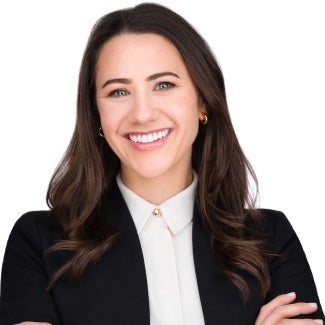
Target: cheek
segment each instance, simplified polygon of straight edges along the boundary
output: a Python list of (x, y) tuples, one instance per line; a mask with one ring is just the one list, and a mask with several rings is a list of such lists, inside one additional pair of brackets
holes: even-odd
[(119, 158), (120, 158), (119, 152), (120, 142), (121, 140), (119, 136), (118, 137), (119, 124), (118, 120), (114, 114), (107, 113), (107, 111), (104, 112), (106, 113), (100, 113), (100, 120), (102, 129), (104, 133), (106, 142)]
[(108, 107), (103, 105), (102, 106), (98, 106), (99, 116), (100, 114), (100, 120), (102, 128), (107, 135), (112, 133), (116, 133), (116, 131), (119, 127), (120, 123), (123, 118), (120, 112), (112, 107)]
[(197, 98), (195, 98), (190, 102), (189, 102), (187, 107), (186, 114), (184, 117), (185, 122), (186, 121), (187, 126), (187, 131), (189, 134), (190, 139), (191, 137), (191, 142), (195, 142), (194, 141), (198, 133), (199, 125), (199, 115), (200, 109)]
[(178, 127), (178, 131), (180, 132), (182, 144), (186, 147), (193, 144), (198, 133), (199, 125), (199, 108), (197, 104), (193, 102), (187, 101), (186, 104), (181, 107), (180, 106), (178, 110), (174, 109), (174, 116), (177, 121)]
[(197, 98), (195, 97), (191, 97), (193, 98), (185, 98), (182, 102), (181, 108), (180, 110), (176, 110), (178, 117), (179, 121), (184, 123), (185, 127), (191, 128), (195, 130), (198, 128), (200, 109)]

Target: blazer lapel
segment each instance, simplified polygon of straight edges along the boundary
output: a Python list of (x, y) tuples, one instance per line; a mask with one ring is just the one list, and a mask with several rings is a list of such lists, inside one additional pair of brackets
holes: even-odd
[(260, 303), (259, 292), (256, 287), (254, 280), (248, 277), (245, 277), (251, 291), (251, 297), (245, 305), (242, 298), (239, 289), (223, 275), (221, 265), (218, 259), (213, 252), (210, 243), (210, 239), (207, 232), (204, 228), (197, 207), (194, 208), (193, 229), (193, 249), (194, 261), (200, 297), (205, 321), (206, 325), (226, 324), (233, 325), (239, 325), (254, 324), (261, 305)]
[[(87, 271), (82, 280), (76, 283), (71, 283), (63, 278), (54, 286), (53, 292), (63, 324), (78, 325), (94, 324), (98, 325), (117, 324), (122, 325), (137, 324), (150, 325), (149, 302), (145, 266), (140, 243), (134, 223), (120, 192), (116, 184), (107, 195), (102, 210), (106, 222), (122, 230), (119, 237), (112, 247), (103, 253), (98, 263)], [(60, 251), (52, 254), (47, 258), (50, 269), (54, 271), (58, 266), (62, 265), (71, 257), (70, 253)]]
[(114, 293), (114, 303), (119, 300), (124, 307), (124, 313), (118, 321), (119, 324), (130, 324), (139, 323), (146, 325), (150, 325), (149, 303), (147, 283), (144, 260), (140, 243), (136, 228), (130, 213), (117, 185), (115, 185), (109, 195), (108, 204), (105, 212), (108, 223), (118, 227), (122, 231), (118, 239), (112, 248), (114, 255), (116, 268), (115, 279), (121, 286), (119, 291)]

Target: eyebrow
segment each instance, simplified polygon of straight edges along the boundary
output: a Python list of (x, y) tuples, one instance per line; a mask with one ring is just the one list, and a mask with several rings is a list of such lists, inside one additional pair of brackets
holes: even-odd
[(179, 79), (181, 78), (175, 73), (167, 71), (168, 72), (162, 72), (151, 75), (146, 78), (147, 81), (151, 81), (164, 76), (173, 76)]
[[(159, 78), (165, 76), (173, 76), (179, 79), (181, 78), (177, 75), (178, 74), (171, 72), (167, 71), (165, 72), (156, 73), (152, 75), (151, 75), (146, 78), (146, 81), (151, 81)], [(103, 89), (104, 88), (108, 85), (114, 83), (130, 84), (132, 81), (132, 79), (124, 78), (113, 78), (115, 79), (110, 79), (104, 82), (104, 83), (101, 88)]]
[(104, 82), (103, 86), (102, 84), (102, 89), (106, 87), (108, 85), (113, 83), (117, 83), (130, 84), (132, 80), (131, 79), (123, 78), (113, 78), (115, 79), (110, 79)]

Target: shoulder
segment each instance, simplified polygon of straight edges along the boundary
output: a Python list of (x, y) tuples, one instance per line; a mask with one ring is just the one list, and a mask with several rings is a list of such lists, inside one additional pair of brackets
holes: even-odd
[(37, 231), (38, 230), (49, 231), (54, 226), (51, 222), (49, 217), (50, 215), (50, 211), (46, 210), (42, 211), (33, 211), (27, 212), (20, 217), (15, 223), (13, 229), (13, 231), (21, 231), (26, 233), (31, 232)]
[(303, 249), (298, 237), (290, 222), (284, 213), (280, 211), (265, 209), (260, 209), (260, 215), (262, 219), (262, 229), (263, 235), (266, 240), (267, 244), (267, 250), (271, 253), (280, 254), (283, 256), (298, 256), (299, 254), (299, 259), (305, 259)]
[(293, 229), (288, 219), (285, 214), (281, 211), (277, 210), (265, 209), (257, 209), (255, 210), (251, 210), (247, 220), (247, 225), (259, 233), (261, 232), (265, 235), (269, 237), (276, 234), (291, 231), (292, 233)]
[(283, 212), (278, 210), (264, 209), (259, 209), (259, 212), (262, 219), (262, 222), (264, 226), (267, 230), (271, 230), (271, 229), (275, 230), (280, 227), (291, 227), (289, 220)]
[(287, 221), (287, 219), (285, 215), (282, 211), (277, 210), (265, 209), (258, 209), (259, 212), (264, 222), (271, 225), (276, 223), (280, 221)]
[(18, 228), (33, 228), (37, 224), (47, 223), (48, 218), (50, 211), (46, 210), (42, 211), (30, 211), (23, 214), (16, 222), (13, 229)]
[[(319, 304), (319, 300), (312, 272), (309, 265), (306, 255), (299, 239), (295, 231), (287, 218), (283, 212), (265, 209), (261, 209), (260, 214), (262, 219), (264, 236), (266, 240), (266, 244), (265, 251), (268, 263), (269, 272), (271, 277), (271, 287), (266, 301), (268, 301), (282, 293), (295, 291), (297, 296), (297, 301), (313, 301)], [(320, 310), (317, 317), (322, 317)]]
[(278, 241), (281, 237), (286, 238), (289, 236), (295, 235), (294, 231), (291, 224), (286, 216), (282, 211), (267, 209), (261, 209), (259, 210), (262, 221), (263, 231), (266, 236), (268, 236), (271, 241)]
[(30, 245), (36, 244), (41, 246), (45, 250), (52, 245), (58, 238), (60, 236), (61, 230), (52, 223), (49, 217), (51, 211), (31, 211), (24, 214), (18, 219), (14, 225), (9, 237), (8, 242), (12, 244), (16, 243), (20, 244), (24, 243)]
[(58, 318), (53, 297), (46, 289), (50, 278), (55, 270), (60, 266), (53, 257), (46, 253), (49, 247), (53, 244), (59, 233), (58, 229), (52, 226), (49, 220), (49, 211), (33, 211), (24, 214), (18, 219), (13, 227), (8, 240), (2, 264), (1, 283), (0, 312), (0, 324), (10, 324), (17, 323), (23, 319), (47, 320), (53, 324), (61, 324)]

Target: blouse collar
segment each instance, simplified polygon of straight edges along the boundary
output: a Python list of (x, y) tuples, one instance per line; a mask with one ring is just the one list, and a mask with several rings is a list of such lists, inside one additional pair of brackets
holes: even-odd
[(145, 200), (124, 185), (119, 174), (117, 175), (116, 179), (118, 186), (131, 214), (138, 233), (139, 235), (150, 218), (159, 218), (153, 214), (154, 209), (159, 209), (161, 212), (161, 218), (163, 218), (170, 230), (174, 235), (178, 233), (188, 225), (192, 220), (193, 216), (193, 212), (197, 182), (198, 182), (197, 174), (193, 171), (193, 181), (188, 187), (159, 205), (155, 205)]

